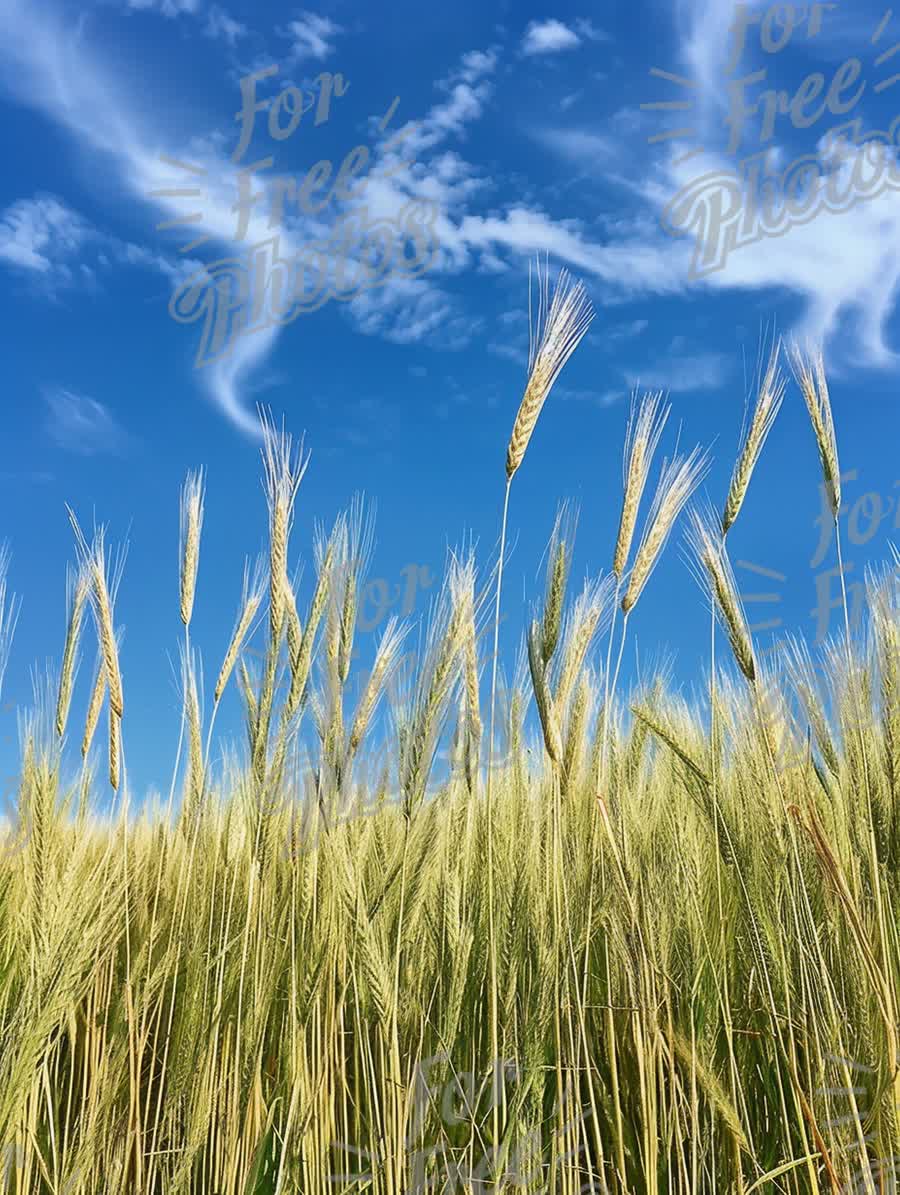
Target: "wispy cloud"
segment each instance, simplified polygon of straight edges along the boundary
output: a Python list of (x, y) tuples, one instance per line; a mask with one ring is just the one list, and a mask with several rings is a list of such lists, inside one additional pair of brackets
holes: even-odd
[(46, 429), (51, 438), (63, 449), (83, 455), (108, 454), (119, 455), (127, 449), (130, 439), (106, 406), (97, 400), (63, 388), (52, 388), (44, 391), (44, 399), (46, 406)]
[(160, 12), (164, 16), (172, 18), (184, 14), (194, 14), (200, 9), (200, 0), (125, 0), (126, 8), (137, 11), (151, 10)]
[(246, 26), (232, 17), (223, 9), (217, 5), (213, 5), (209, 9), (204, 27), (205, 35), (214, 39), (224, 41), (233, 47), (239, 39), (247, 36), (248, 31)]
[(0, 216), (0, 260), (19, 269), (44, 275), (50, 285), (60, 285), (71, 281), (71, 260), (92, 234), (91, 226), (79, 215), (59, 199), (51, 195), (38, 195), (32, 198), (16, 200)]
[(628, 386), (651, 390), (663, 390), (674, 393), (684, 393), (719, 389), (728, 378), (733, 364), (730, 358), (724, 354), (709, 352), (698, 352), (666, 357), (664, 367), (645, 367), (629, 368), (623, 371)]
[(287, 25), (284, 35), (291, 40), (290, 58), (293, 63), (309, 59), (324, 60), (333, 52), (337, 37), (344, 32), (344, 28), (328, 18), (305, 10)]

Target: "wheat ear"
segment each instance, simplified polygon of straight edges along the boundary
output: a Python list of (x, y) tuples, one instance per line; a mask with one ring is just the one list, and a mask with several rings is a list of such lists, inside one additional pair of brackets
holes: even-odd
[(366, 732), (382, 694), (398, 661), (400, 648), (407, 630), (398, 626), (396, 618), (392, 617), (388, 622), (382, 635), (370, 675), (356, 712), (349, 737), (349, 754), (355, 754)]
[(90, 592), (90, 581), (84, 570), (80, 568), (73, 574), (70, 570), (67, 587), (69, 594), (69, 613), (66, 637), (63, 654), (56, 712), (56, 730), (59, 737), (63, 736), (68, 716), (75, 673), (77, 668), (78, 649), (84, 610)]
[(561, 764), (563, 756), (563, 745), (552, 698), (550, 693), (541, 652), (541, 643), (542, 639), (540, 625), (537, 620), (533, 620), (527, 638), (528, 658), (535, 698), (547, 753), (553, 765), (557, 767)]
[(199, 559), (199, 548), (204, 512), (204, 471), (189, 472), (182, 488), (180, 503), (180, 546), (181, 550), (180, 591), (180, 615), (185, 627), (189, 626), (192, 616)]
[(269, 412), (261, 411), (260, 416), (263, 432), (263, 455), (265, 486), (270, 520), (270, 633), (273, 652), (277, 647), (282, 632), (288, 577), (287, 568), (288, 544), (295, 498), (309, 461), (309, 455), (304, 456), (302, 443), (294, 452), (291, 436), (282, 428), (279, 432)]
[(687, 457), (679, 457), (664, 462), (656, 492), (622, 604), (623, 613), (628, 614), (637, 602), (658, 560), (676, 519), (709, 468), (709, 457), (697, 445)]
[(633, 404), (629, 420), (623, 462), (623, 501), (613, 563), (613, 574), (620, 579), (626, 568), (639, 510), (651, 464), (671, 409), (670, 405), (662, 406), (662, 393), (646, 394), (638, 407)]
[(786, 380), (779, 367), (781, 344), (779, 340), (774, 347), (759, 385), (757, 398), (752, 417), (744, 435), (731, 479), (722, 519), (723, 534), (727, 534), (737, 518), (743, 504), (751, 478), (767, 438), (781, 407), (786, 385)]
[(121, 720), (110, 707), (109, 712), (109, 778), (112, 789), (118, 792), (120, 775), (121, 739)]
[(520, 466), (541, 410), (557, 377), (589, 327), (595, 313), (582, 283), (573, 281), (565, 268), (560, 272), (552, 299), (548, 307), (549, 271), (538, 268), (537, 290), (538, 294), (537, 312), (533, 314), (531, 296), (529, 292), (529, 323), (530, 341), (528, 377), (524, 394), (515, 420), (507, 450), (506, 467), (507, 477), (510, 481)]
[(115, 570), (112, 585), (108, 581), (103, 527), (96, 531), (92, 545), (88, 546), (73, 511), (67, 507), (69, 516), (75, 535), (81, 563), (90, 577), (92, 604), (107, 677), (111, 709), (121, 718), (123, 714), (123, 694), (113, 616), (113, 596), (118, 583), (118, 566)]
[(795, 377), (805, 402), (815, 434), (829, 504), (833, 517), (837, 521), (841, 500), (841, 480), (836, 437), (821, 348), (808, 347), (803, 353), (794, 341), (790, 347), (789, 354)]
[(86, 758), (91, 746), (96, 729), (107, 686), (107, 673), (101, 656), (88, 706), (81, 750), (82, 757)]
[(727, 634), (736, 661), (747, 680), (752, 683), (756, 680), (756, 668), (751, 638), (725, 545), (724, 536), (717, 534), (710, 516), (693, 509), (691, 513), (688, 537), (697, 559), (709, 581), (716, 609)]
[(245, 567), (243, 593), (241, 611), (219, 673), (214, 692), (214, 702), (218, 704), (230, 677), (241, 649), (261, 603), (263, 595), (262, 584), (257, 573), (250, 583), (248, 567)]

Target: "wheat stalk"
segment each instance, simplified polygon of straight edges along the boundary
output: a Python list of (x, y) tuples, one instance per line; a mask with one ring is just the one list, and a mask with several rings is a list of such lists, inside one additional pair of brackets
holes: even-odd
[(679, 456), (664, 462), (655, 496), (622, 603), (622, 611), (627, 615), (636, 604), (658, 560), (676, 519), (707, 471), (709, 464), (708, 455), (696, 446), (687, 457)]
[(188, 628), (192, 616), (199, 559), (199, 548), (204, 512), (204, 472), (202, 468), (188, 474), (182, 488), (180, 502), (180, 546), (181, 550), (180, 591), (180, 611), (183, 624)]

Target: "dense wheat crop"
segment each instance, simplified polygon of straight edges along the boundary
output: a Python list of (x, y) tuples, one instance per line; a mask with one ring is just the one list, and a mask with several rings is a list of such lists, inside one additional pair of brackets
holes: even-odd
[[(818, 660), (798, 641), (760, 659), (740, 607), (724, 546), (784, 393), (775, 355), (763, 374), (757, 414), (743, 446), (723, 517), (691, 516), (698, 578), (735, 656), (697, 679), (709, 698), (691, 707), (657, 679), (627, 695), (612, 676), (615, 605), (622, 604), (619, 653), (639, 596), (705, 464), (700, 451), (665, 461), (629, 572), (628, 557), (665, 412), (651, 395), (626, 440), (625, 504), (612, 574), (568, 595), (574, 518), (562, 511), (547, 556), (547, 580), (509, 684), (490, 694), (497, 725), (489, 734), (484, 714), (496, 577), (470, 553), (452, 555), (411, 675), (400, 670), (406, 627), (389, 622), (361, 681), (350, 668), (372, 528), (357, 504), (313, 548), (315, 581), (309, 607), (298, 608), (291, 514), (307, 462), (269, 418), (264, 420), (270, 555), (246, 573), (232, 639), (206, 667), (217, 680), (208, 719), (200, 701), (204, 671), (189, 634), (203, 610), (203, 472), (189, 476), (182, 495), (180, 600), (184, 718), (169, 801), (137, 806), (127, 785), (128, 679), (118, 667), (118, 563), (78, 531), (58, 685), (25, 722), (17, 810), (0, 854), (0, 1149), (6, 1191), (131, 1195), (509, 1190), (626, 1193), (893, 1191), (900, 1143), (900, 937), (900, 561), (870, 577), (866, 632), (828, 645)], [(836, 450), (823, 366), (797, 360), (828, 480)], [(230, 685), (242, 697), (247, 741), (225, 759), (213, 747), (215, 714)], [(0, 559), (0, 680), (16, 626)], [(92, 666), (90, 702), (73, 699), (73, 678), (84, 655)], [(309, 731), (317, 745), (310, 765), (300, 747)], [(106, 734), (102, 769), (91, 744)]]

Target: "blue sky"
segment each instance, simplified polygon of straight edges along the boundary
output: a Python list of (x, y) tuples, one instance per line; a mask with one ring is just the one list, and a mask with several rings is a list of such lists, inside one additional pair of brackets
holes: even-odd
[[(716, 272), (691, 276), (694, 242), (662, 228), (675, 194), (695, 194), (681, 215), (703, 211), (701, 177), (735, 172), (739, 160), (766, 150), (779, 171), (806, 154), (826, 160), (829, 129), (856, 120), (862, 130), (889, 130), (900, 100), (891, 83), (900, 24), (869, 3), (827, 5), (786, 36), (762, 6), (750, 5), (742, 61), (728, 74), (735, 6), (728, 0), (537, 5), (529, 2), (369, 6), (342, 0), (312, 8), (201, 0), (0, 0), (5, 33), (0, 49), (0, 264), (6, 399), (0, 480), (12, 588), (24, 598), (3, 701), (28, 702), (32, 673), (58, 661), (64, 628), (66, 563), (74, 558), (65, 502), (89, 525), (95, 517), (128, 552), (117, 605), (127, 706), (124, 730), (129, 771), (136, 788), (166, 787), (178, 723), (178, 489), (187, 468), (209, 469), (195, 626), (210, 688), (233, 623), (245, 557), (261, 550), (265, 521), (254, 407), (265, 402), (313, 453), (298, 501), (293, 550), (309, 592), (312, 532), (362, 492), (376, 504), (376, 541), (367, 624), (378, 623), (378, 597), (386, 591), (399, 613), (412, 565), (425, 568), (414, 611), (424, 614), (449, 547), (472, 535), (485, 568), (492, 562), (502, 497), (505, 446), (525, 382), (529, 263), (539, 252), (584, 280), (597, 312), (590, 331), (555, 387), (513, 488), (505, 647), (511, 659), (559, 500), (579, 505), (577, 574), (609, 569), (621, 493), (621, 453), (631, 389), (666, 389), (673, 407), (664, 447), (710, 445), (716, 458), (705, 488), (721, 506), (763, 332), (772, 329), (824, 339), (846, 486), (845, 549), (852, 584), (897, 541), (900, 218), (895, 190), (878, 187), (852, 205), (734, 248)], [(222, 358), (197, 367), (201, 325), (173, 320), (168, 303), (191, 277), (272, 237), (272, 189), (328, 160), (333, 184), (343, 160), (363, 144), (373, 168), (357, 194), (370, 220), (393, 221), (410, 201), (434, 214), (431, 266), (236, 339)], [(753, 623), (779, 621), (759, 636), (837, 629), (833, 544), (820, 551), (818, 460), (802, 400), (792, 384), (730, 543), (737, 565), (742, 591), (771, 597), (747, 606)], [(671, 651), (677, 681), (689, 687), (706, 652), (707, 619), (676, 539), (636, 610), (625, 668), (635, 676), (635, 644), (646, 668)], [(264, 108), (239, 164), (241, 79), (275, 65), (278, 72), (256, 82), (261, 102), (294, 86), (307, 106), (291, 136), (273, 141)], [(729, 149), (730, 79), (765, 70), (744, 92), (749, 103), (768, 87), (794, 93), (812, 73), (823, 75), (765, 134), (763, 105), (743, 123), (737, 150)], [(352, 206), (335, 194), (315, 212), (287, 199), (277, 229), (283, 258), (328, 238)], [(274, 164), (250, 182), (259, 195), (245, 240), (237, 241), (238, 170), (271, 154)], [(848, 56), (861, 64), (834, 84), (835, 110), (816, 111)], [(325, 71), (333, 82), (328, 118), (314, 123)], [(199, 183), (201, 198), (150, 195)], [(233, 705), (219, 723), (227, 733), (237, 725)], [(363, 663), (379, 627), (362, 636)], [(193, 211), (194, 223), (158, 229)]]

